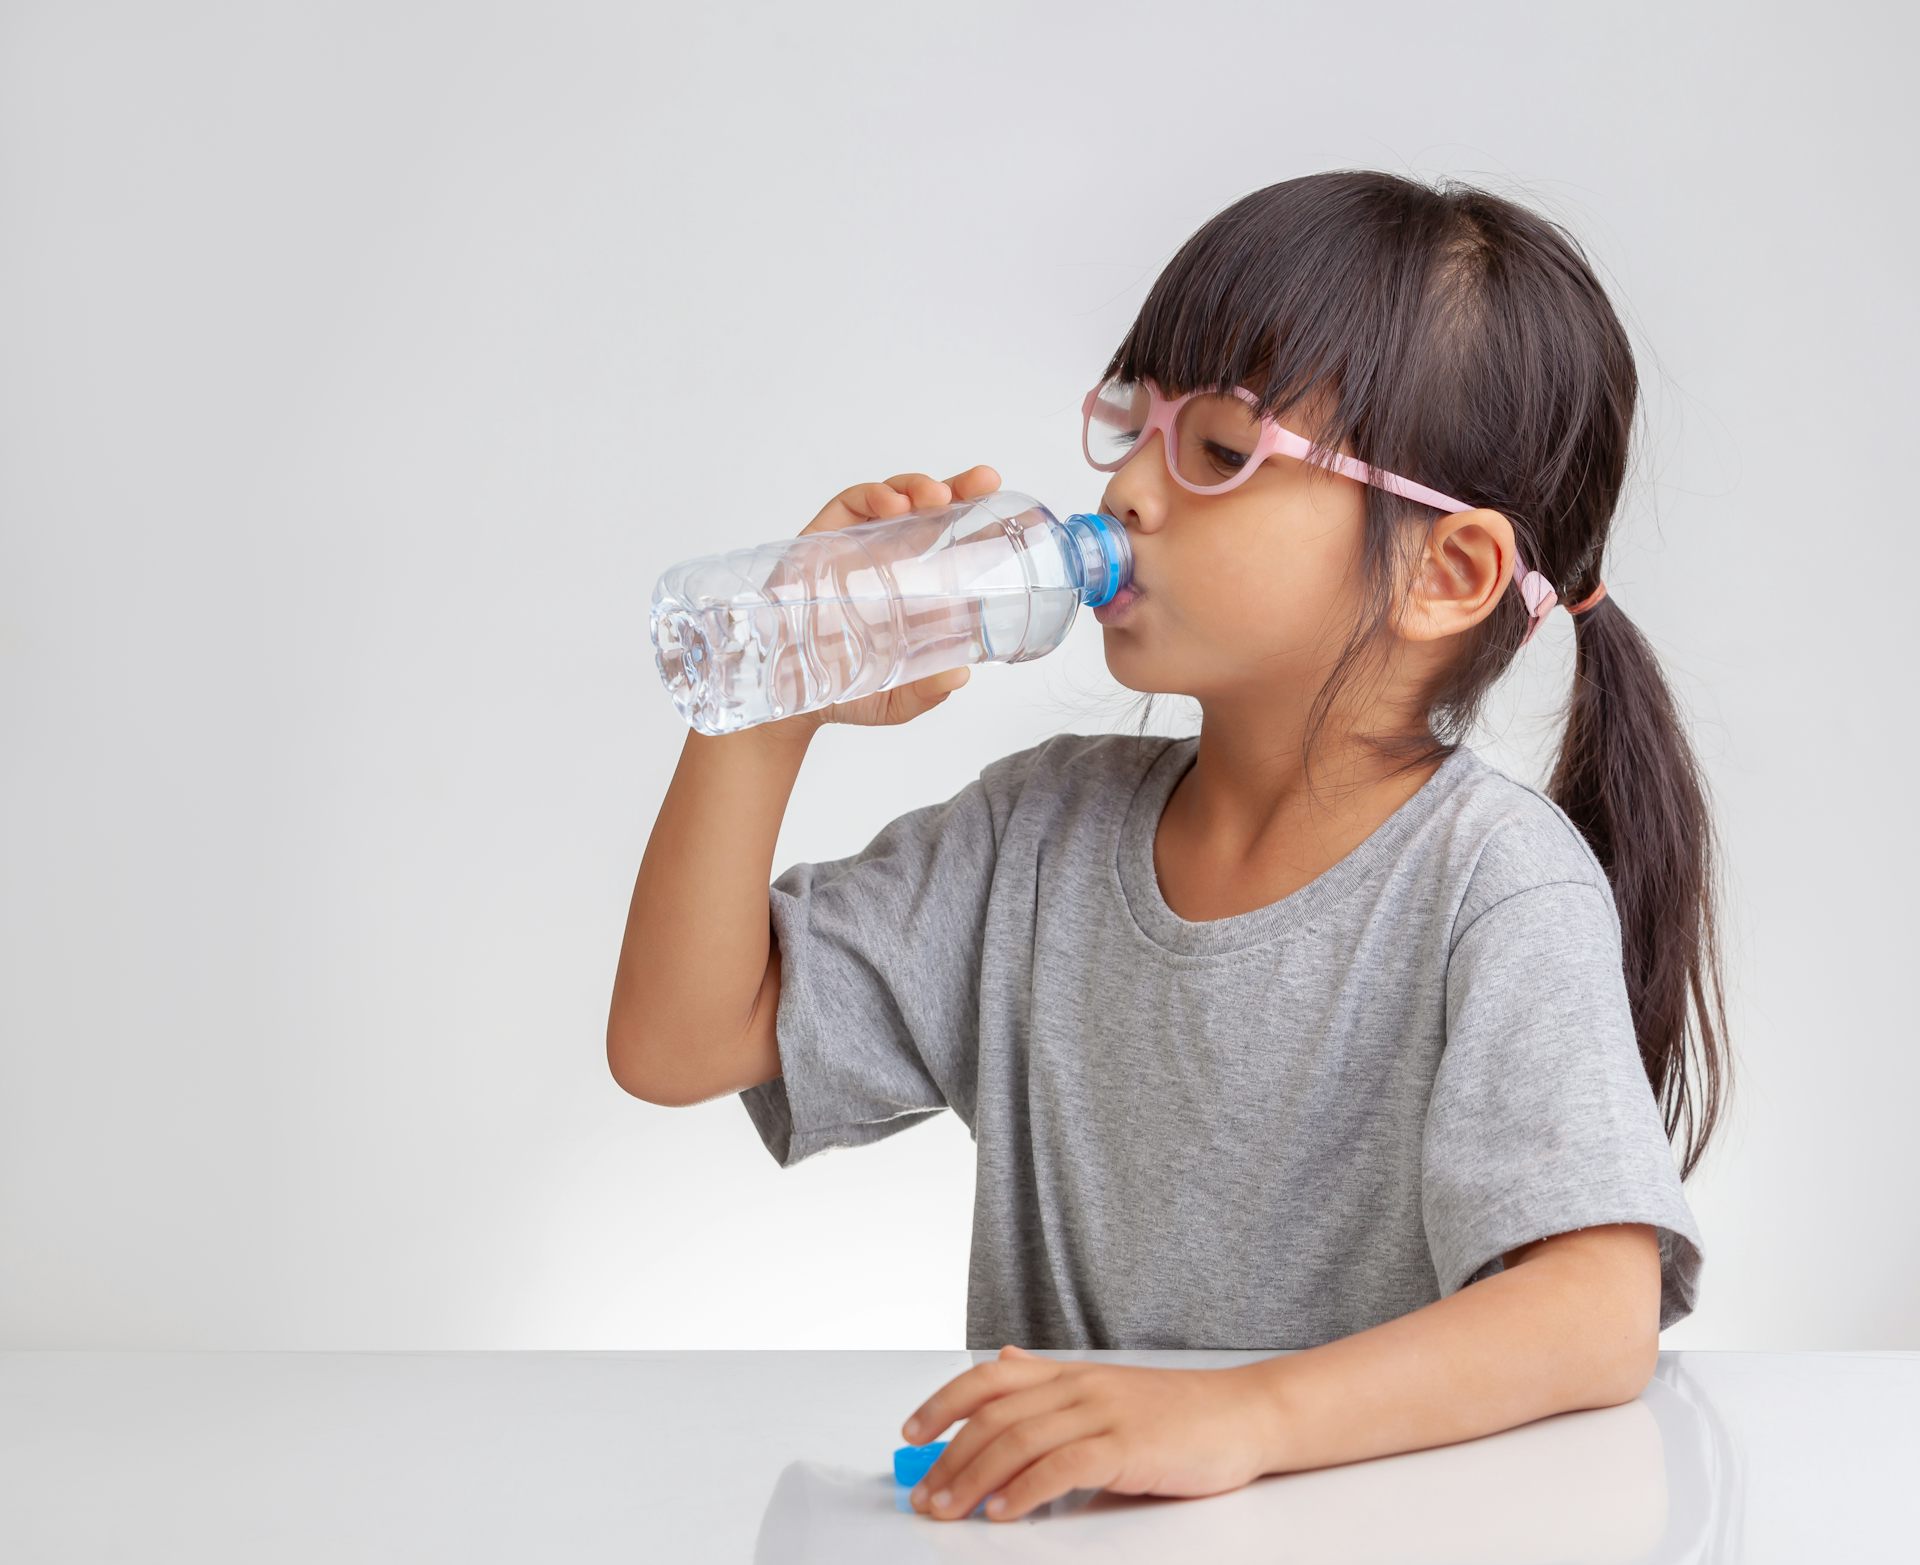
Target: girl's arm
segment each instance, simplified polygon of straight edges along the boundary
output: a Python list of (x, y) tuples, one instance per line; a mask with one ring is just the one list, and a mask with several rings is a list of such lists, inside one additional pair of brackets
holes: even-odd
[(1552, 1236), (1507, 1254), (1507, 1268), (1414, 1311), (1347, 1337), (1259, 1363), (1243, 1383), (1265, 1413), (1270, 1442), (1261, 1459), (1264, 1472), (1304, 1470), (1476, 1438), (1565, 1411), (1609, 1406), (1634, 1399), (1649, 1381), (1657, 1364), (1660, 1273), (1657, 1240), (1650, 1224), (1611, 1224)]
[(615, 1080), (632, 1095), (662, 1104), (692, 1103), (778, 1075), (779, 1061), (765, 992), (778, 973), (766, 890), (778, 833), (820, 716), (801, 714), (722, 737), (690, 731), (636, 877), (609, 1010), (606, 1057)]

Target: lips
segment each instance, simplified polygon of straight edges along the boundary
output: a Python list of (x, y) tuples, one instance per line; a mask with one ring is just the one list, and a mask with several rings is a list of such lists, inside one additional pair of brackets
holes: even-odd
[(1118, 591), (1113, 598), (1092, 610), (1094, 618), (1102, 625), (1121, 623), (1130, 618), (1134, 607), (1145, 595), (1130, 584)]

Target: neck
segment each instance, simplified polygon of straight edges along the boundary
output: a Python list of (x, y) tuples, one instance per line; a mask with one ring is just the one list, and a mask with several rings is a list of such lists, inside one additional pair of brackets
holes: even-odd
[(1203, 718), (1195, 761), (1170, 798), (1167, 813), (1204, 859), (1223, 865), (1263, 863), (1315, 872), (1350, 852), (1434, 775), (1443, 757), (1407, 767), (1402, 759), (1381, 755), (1350, 728), (1327, 723), (1318, 737), (1310, 771), (1302, 755), (1306, 710), (1289, 711), (1265, 697), (1257, 713), (1202, 699)]

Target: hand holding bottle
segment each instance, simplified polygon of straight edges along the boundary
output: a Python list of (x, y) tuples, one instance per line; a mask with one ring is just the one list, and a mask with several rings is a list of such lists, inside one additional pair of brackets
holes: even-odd
[[(902, 473), (884, 482), (855, 484), (832, 499), (803, 530), (801, 536), (940, 507), (997, 491), (1001, 478), (990, 466), (978, 465), (942, 483), (923, 473)], [(885, 726), (907, 722), (936, 706), (968, 681), (970, 669), (963, 665), (863, 697), (804, 712), (776, 721), (820, 727), (830, 722), (864, 726)]]

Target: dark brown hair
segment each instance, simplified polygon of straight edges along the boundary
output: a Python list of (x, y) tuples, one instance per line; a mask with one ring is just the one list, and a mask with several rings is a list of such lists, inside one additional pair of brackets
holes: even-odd
[[(1639, 383), (1626, 334), (1577, 241), (1562, 227), (1512, 201), (1450, 180), (1433, 187), (1385, 172), (1341, 170), (1284, 181), (1240, 198), (1194, 233), (1160, 275), (1105, 373), (1153, 379), (1169, 392), (1248, 386), (1274, 415), (1310, 397), (1331, 411), (1309, 435), (1320, 455), (1337, 449), (1509, 518), (1523, 559), (1572, 603), (1594, 588), (1625, 474)], [(1716, 919), (1715, 842), (1705, 783), (1653, 651), (1612, 593), (1576, 617), (1576, 672), (1564, 740), (1547, 792), (1583, 834), (1609, 878), (1622, 927), (1625, 977), (1640, 1053), (1670, 1140), (1685, 1120), (1684, 1180), (1705, 1150), (1731, 1084)], [(1436, 510), (1367, 486), (1363, 608), (1313, 709), (1303, 744), (1307, 766), (1338, 694), (1384, 643), (1396, 597), (1408, 591)], [(1423, 732), (1353, 736), (1405, 770), (1450, 754), (1471, 730), (1486, 694), (1513, 657), (1529, 622), (1520, 594), (1509, 586), (1499, 607), (1461, 640), (1460, 655), (1422, 696)], [(1694, 1004), (1698, 1066), (1688, 1066), (1688, 999)]]

